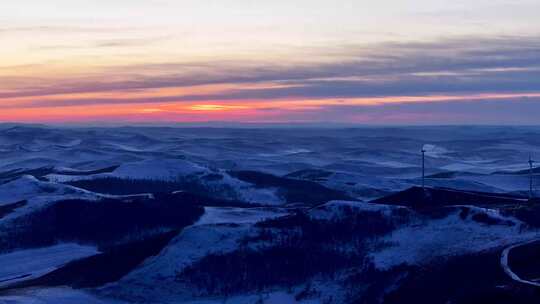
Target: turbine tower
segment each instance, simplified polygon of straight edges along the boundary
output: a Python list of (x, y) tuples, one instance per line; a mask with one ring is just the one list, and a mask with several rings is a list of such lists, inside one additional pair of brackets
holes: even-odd
[(421, 151), (422, 155), (422, 187), (425, 191), (425, 155), (426, 149), (425, 151), (424, 146)]
[(529, 185), (530, 183), (529, 192), (529, 198), (532, 199), (533, 197), (533, 166), (535, 162), (534, 159), (533, 161), (530, 154), (529, 158), (529, 162), (528, 160), (529, 166)]

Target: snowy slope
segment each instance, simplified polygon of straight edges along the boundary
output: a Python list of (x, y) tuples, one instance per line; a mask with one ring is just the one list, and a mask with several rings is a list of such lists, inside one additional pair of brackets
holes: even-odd
[[(279, 205), (285, 203), (284, 199), (278, 196), (276, 188), (258, 188), (251, 184), (232, 177), (228, 174), (217, 170), (215, 171), (184, 160), (151, 160), (133, 163), (128, 163), (120, 166), (111, 173), (105, 173), (86, 175), (74, 175), (50, 174), (45, 176), (48, 180), (60, 183), (79, 180), (88, 180), (112, 177), (116, 178), (146, 180), (155, 180), (172, 181), (182, 183), (195, 183), (207, 189), (209, 195), (216, 194), (219, 198), (239, 200), (249, 203), (254, 203), (263, 205)], [(217, 176), (215, 180), (211, 178), (206, 178), (209, 176)]]
[(67, 243), (43, 248), (22, 250), (0, 255), (0, 287), (27, 280), (36, 278), (50, 272), (71, 261), (94, 255), (99, 253), (95, 247), (91, 246), (82, 246), (77, 244)]
[[(192, 291), (183, 289), (182, 285), (175, 280), (176, 273), (200, 259), (212, 253), (224, 253), (236, 250), (240, 244), (241, 240), (253, 232), (252, 224), (264, 219), (283, 216), (288, 213), (282, 209), (273, 210), (266, 208), (254, 208), (246, 210), (235, 208), (204, 208), (208, 213), (192, 226), (186, 228), (176, 237), (170, 243), (160, 254), (147, 260), (138, 268), (116, 283), (111, 284), (103, 288), (100, 293), (106, 296), (111, 295), (119, 296), (127, 300), (134, 299), (150, 299), (158, 297), (165, 302), (173, 302), (192, 300)], [(163, 287), (156, 291), (153, 286), (158, 283)]]
[[(11, 126), (0, 129), (0, 170), (4, 181), (16, 178), (0, 187), (0, 237), (4, 228), (14, 228), (12, 220), (60, 200), (81, 199), (92, 201), (114, 196), (95, 193), (61, 184), (70, 181), (112, 177), (125, 179), (185, 181), (178, 190), (190, 190), (214, 198), (278, 206), (286, 203), (281, 186), (257, 185), (235, 178), (231, 172), (245, 170), (270, 173), (282, 177), (308, 180), (364, 200), (371, 200), (421, 184), (421, 148), (426, 149), (426, 169), (428, 175), (442, 173), (426, 180), (428, 186), (495, 193), (528, 190), (527, 175), (490, 174), (495, 171), (527, 169), (528, 154), (540, 152), (540, 128), (464, 128), (456, 127), (324, 129), (275, 129), (151, 128), (139, 127), (117, 128), (51, 128), (35, 126)], [(177, 281), (176, 273), (212, 254), (229, 253), (240, 248), (258, 249), (271, 248), (274, 244), (266, 239), (255, 223), (265, 219), (283, 216), (295, 220), (289, 213), (301, 212), (271, 206), (271, 208), (234, 208), (206, 207), (204, 215), (193, 225), (184, 229), (156, 256), (149, 258), (122, 279), (96, 290), (80, 291), (64, 288), (26, 289), (0, 298), (0, 302), (31, 303), (108, 303), (110, 297), (118, 297), (129, 302), (155, 302), (212, 304), (285, 303), (346, 303), (337, 298), (340, 288), (350, 291), (350, 287), (338, 286), (341, 273), (313, 288), (336, 297), (331, 301), (318, 294), (307, 300), (297, 301), (294, 296), (298, 289), (285, 290), (281, 287), (270, 288), (260, 295), (255, 292), (212, 298), (197, 298), (197, 290), (191, 290)], [(401, 264), (424, 266), (434, 260), (492, 249), (539, 236), (514, 218), (502, 216), (495, 210), (464, 206), (428, 210), (425, 214), (403, 207), (344, 201), (332, 201), (309, 210), (301, 209), (310, 219), (320, 223), (357, 223), (365, 216), (392, 220), (387, 231), (367, 237), (366, 253), (378, 270), (384, 271)], [(71, 260), (96, 253), (95, 248), (71, 244), (62, 244), (54, 247), (19, 251), (0, 256), (0, 279), (18, 276), (35, 277)], [(22, 168), (36, 169), (46, 167), (53, 169), (44, 182), (31, 176), (18, 177), (25, 172)], [(331, 244), (342, 253), (365, 248), (326, 240), (320, 245)], [(11, 209), (10, 205), (24, 200), (28, 202)], [(534, 186), (539, 189), (540, 183), (536, 179)], [(110, 167), (108, 171), (91, 172)]]
[(262, 304), (320, 304), (325, 303), (321, 300), (317, 299), (297, 300), (294, 293), (288, 292), (284, 290), (280, 291), (266, 292), (262, 294), (250, 294), (233, 296), (222, 299), (210, 299), (188, 300), (182, 303), (187, 304), (251, 304), (255, 303)]
[(68, 196), (66, 195), (79, 196), (88, 195), (90, 192), (70, 186), (48, 182), (44, 182), (38, 180), (32, 176), (27, 175), (5, 184), (0, 185), (0, 206), (3, 205), (24, 200), (34, 199), (38, 197), (51, 196)]
[(224, 224), (227, 223), (243, 224), (254, 223), (270, 218), (274, 218), (279, 216), (283, 216), (289, 214), (288, 210), (275, 208), (243, 208), (221, 207), (205, 207), (205, 213), (194, 225)]
[(83, 176), (71, 175), (51, 174), (46, 177), (52, 181), (63, 182), (75, 180), (102, 178), (110, 177), (136, 179), (175, 180), (179, 178), (195, 175), (199, 175), (209, 173), (210, 170), (191, 162), (183, 160), (157, 160), (151, 159), (138, 162), (128, 163), (120, 165), (117, 169), (110, 173), (103, 173)]
[(390, 216), (393, 210), (402, 209), (408, 209), (400, 206), (394, 206), (361, 202), (341, 201), (331, 201), (323, 205), (313, 209), (309, 211), (309, 216), (315, 219), (330, 220), (339, 220), (346, 217), (352, 215), (350, 214), (351, 210), (355, 212), (369, 211), (367, 212), (380, 212), (386, 216)]
[(153, 194), (144, 193), (132, 195), (108, 195), (96, 193), (68, 185), (58, 183), (41, 181), (32, 176), (27, 175), (5, 184), (0, 185), (0, 207), (22, 201), (26, 201), (26, 203), (4, 216), (0, 218), (0, 224), (4, 224), (13, 219), (35, 211), (57, 201), (73, 199), (78, 199), (90, 201), (96, 201), (103, 198), (114, 198), (128, 201), (140, 198), (152, 198)]
[(24, 176), (18, 179), (0, 186), (0, 206), (6, 205), (25, 200), (25, 204), (0, 218), (0, 224), (3, 224), (15, 218), (47, 206), (47, 205), (56, 201), (71, 199), (97, 200), (102, 196), (79, 188), (66, 185), (40, 181), (32, 176)]
[(101, 298), (87, 291), (81, 290), (77, 290), (65, 287), (60, 287), (56, 288), (30, 288), (11, 292), (8, 294), (0, 296), (0, 303), (21, 304), (28, 304), (26, 303), (35, 304), (127, 304), (127, 303), (112, 299)]
[[(381, 240), (386, 244), (383, 250), (372, 252), (371, 256), (376, 267), (382, 270), (386, 270), (401, 264), (416, 265), (426, 264), (438, 257), (461, 255), (504, 246), (511, 243), (538, 237), (538, 232), (524, 230), (521, 222), (514, 218), (501, 216), (498, 211), (469, 206), (463, 206), (471, 210), (465, 219), (460, 216), (460, 207), (456, 207), (450, 215), (442, 219), (422, 220), (400, 228)], [(486, 214), (491, 218), (501, 220), (498, 224), (489, 225), (472, 219), (473, 214)]]

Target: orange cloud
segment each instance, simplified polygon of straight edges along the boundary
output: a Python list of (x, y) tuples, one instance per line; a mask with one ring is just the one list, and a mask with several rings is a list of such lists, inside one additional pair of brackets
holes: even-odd
[(193, 105), (189, 106), (189, 109), (195, 111), (222, 111), (233, 110), (246, 109), (250, 108), (248, 106), (232, 105), (228, 105), (208, 104), (195, 104), (197, 105)]

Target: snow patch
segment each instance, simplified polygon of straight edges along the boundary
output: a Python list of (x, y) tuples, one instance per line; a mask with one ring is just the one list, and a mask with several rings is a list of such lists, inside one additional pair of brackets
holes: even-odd
[[(181, 285), (176, 281), (176, 274), (209, 254), (221, 254), (231, 252), (237, 249), (241, 240), (251, 231), (251, 225), (246, 224), (238, 225), (198, 225), (187, 227), (164, 248), (159, 255), (147, 259), (143, 264), (116, 283), (109, 284), (100, 290), (106, 295), (111, 294), (117, 295), (127, 299), (137, 299), (141, 298), (150, 299), (160, 298), (164, 302), (183, 302), (179, 298), (191, 299), (192, 290), (183, 290)], [(161, 285), (159, 291), (154, 288), (157, 282)]]
[[(413, 223), (394, 231), (388, 236), (379, 240), (390, 245), (377, 252), (372, 253), (371, 257), (376, 267), (382, 270), (387, 270), (400, 264), (417, 265), (428, 263), (434, 258), (444, 256), (461, 255), (499, 247), (518, 240), (527, 239), (535, 236), (537, 232), (522, 232), (520, 224), (512, 225), (487, 225), (474, 221), (469, 218), (463, 219), (459, 216), (459, 209), (445, 218), (423, 222)], [(501, 216), (497, 211), (488, 211), (489, 215), (517, 223), (521, 223), (517, 219)], [(471, 207), (473, 212), (486, 212), (486, 209)]]
[(45, 176), (49, 180), (59, 182), (67, 182), (71, 181), (113, 177), (119, 178), (134, 179), (159, 180), (176, 180), (179, 178), (195, 175), (201, 175), (207, 173), (211, 173), (209, 169), (188, 161), (179, 159), (177, 160), (154, 160), (152, 159), (120, 165), (117, 169), (110, 173), (104, 173), (82, 176), (56, 174), (52, 174)]
[(30, 175), (26, 175), (5, 184), (0, 185), (0, 205), (4, 205), (26, 200), (33, 200), (42, 197), (52, 197), (72, 195), (73, 196), (86, 196), (91, 195), (91, 192), (78, 188), (66, 185), (49, 182), (43, 182)]
[(193, 225), (204, 225), (215, 224), (232, 223), (241, 224), (254, 223), (268, 219), (287, 215), (290, 213), (284, 209), (272, 208), (243, 208), (221, 207), (205, 207), (205, 214)]
[(272, 292), (266, 292), (261, 294), (255, 295), (243, 295), (233, 296), (228, 298), (222, 299), (210, 299), (187, 301), (182, 303), (189, 304), (251, 304), (255, 303), (266, 304), (319, 304), (324, 303), (318, 299), (313, 299), (303, 300), (299, 301), (295, 299), (295, 295), (284, 291), (274, 291)]
[(323, 220), (332, 220), (344, 218), (350, 215), (350, 209), (357, 212), (380, 212), (385, 215), (390, 216), (393, 210), (403, 208), (407, 208), (400, 206), (396, 206), (380, 204), (375, 204), (363, 202), (349, 201), (331, 201), (323, 205), (313, 209), (308, 214), (313, 218)]
[(41, 304), (72, 304), (76, 303), (93, 304), (119, 304), (126, 303), (117, 300), (101, 298), (87, 291), (81, 290), (77, 290), (65, 287), (58, 287), (60, 288), (29, 289), (13, 292), (7, 295), (0, 296), (0, 303), (9, 303), (16, 304), (20, 303)]
[(53, 246), (36, 249), (21, 250), (5, 254), (0, 255), (0, 286), (6, 286), (18, 282), (36, 278), (50, 272), (71, 261), (100, 253), (94, 246), (83, 246), (72, 243), (66, 243)]

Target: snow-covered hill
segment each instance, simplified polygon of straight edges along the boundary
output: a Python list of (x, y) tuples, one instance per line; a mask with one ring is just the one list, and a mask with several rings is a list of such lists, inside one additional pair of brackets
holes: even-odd
[[(246, 129), (130, 127), (110, 128), (56, 128), (43, 126), (2, 125), (0, 135), (0, 303), (157, 303), (228, 304), (437, 303), (497, 303), (497, 299), (518, 303), (525, 297), (532, 302), (540, 301), (537, 293), (508, 276), (500, 264), (502, 251), (512, 245), (540, 239), (540, 206), (528, 198), (529, 179), (527, 174), (529, 154), (540, 151), (540, 128), (462, 128), (458, 127), (325, 129)], [(506, 262), (531, 278), (536, 275), (532, 253), (516, 250)], [(426, 150), (426, 189), (421, 188), (421, 149)], [(540, 188), (539, 179), (535, 175), (532, 188)]]

